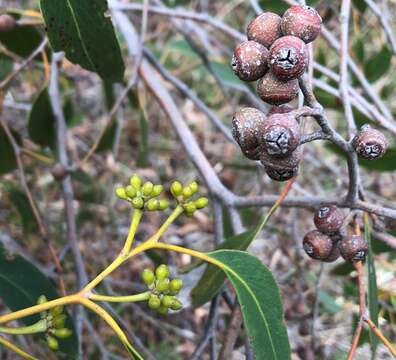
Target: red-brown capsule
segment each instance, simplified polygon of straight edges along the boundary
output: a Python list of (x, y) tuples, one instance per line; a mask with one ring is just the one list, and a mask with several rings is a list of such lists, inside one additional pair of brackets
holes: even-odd
[(275, 167), (275, 168), (268, 165), (264, 165), (264, 168), (266, 173), (272, 180), (281, 182), (286, 181), (287, 181), (298, 175), (299, 168), (298, 166), (292, 169), (288, 169)]
[(253, 81), (257, 80), (263, 76), (268, 70), (268, 57), (269, 51), (262, 45), (257, 42), (253, 41), (245, 41), (238, 45), (234, 51), (234, 54), (232, 60), (231, 65), (235, 74), (243, 81)]
[(266, 12), (256, 17), (253, 21), (251, 21), (247, 28), (247, 36), (249, 40), (255, 41), (269, 48), (275, 40), (282, 36), (281, 27), (281, 17), (274, 13), (270, 12)]
[(301, 137), (301, 133), (299, 125), (294, 116), (292, 116), (290, 112), (285, 114), (275, 114), (268, 117), (263, 126), (260, 134), (263, 148), (267, 153), (268, 155), (278, 157), (285, 157), (291, 154), (299, 145)]
[(303, 247), (308, 256), (314, 259), (319, 260), (324, 260), (329, 258), (332, 253), (333, 247), (333, 243), (331, 239), (328, 235), (322, 233), (316, 230), (312, 230), (306, 234), (303, 240)]
[(264, 150), (261, 154), (260, 160), (263, 165), (266, 172), (268, 176), (272, 179), (276, 181), (286, 181), (297, 175), (298, 173), (299, 164), (302, 158), (302, 149), (303, 148), (299, 147), (288, 156), (282, 158), (270, 156)]
[(340, 256), (340, 252), (338, 246), (338, 244), (333, 242), (332, 251), (331, 249), (330, 255), (322, 261), (326, 262), (330, 263), (336, 261)]
[(355, 262), (356, 261), (360, 261), (364, 260), (368, 252), (368, 245), (364, 238), (360, 235), (349, 235), (344, 237), (339, 241), (338, 246), (342, 257), (347, 261)]
[(269, 56), (269, 65), (275, 76), (284, 81), (296, 79), (303, 74), (308, 64), (308, 53), (306, 45), (300, 38), (293, 36), (284, 36), (274, 42), (270, 49)]
[(294, 110), (294, 109), (292, 106), (285, 104), (284, 105), (276, 106), (271, 107), (268, 112), (267, 115), (268, 116), (270, 116), (274, 114), (281, 114), (288, 113)]
[(10, 15), (6, 14), (2, 14), (1, 16), (0, 14), (0, 32), (7, 32), (13, 30), (16, 25), (16, 21), (15, 18)]
[(257, 84), (257, 93), (262, 100), (267, 103), (273, 105), (279, 105), (287, 103), (293, 100), (298, 95), (299, 87), (298, 80), (282, 81), (277, 78), (270, 70), (265, 75), (265, 76), (260, 79)]
[(314, 8), (307, 6), (292, 6), (285, 12), (282, 18), (281, 24), (281, 28), (284, 35), (290, 35), (298, 37), (306, 43), (309, 43), (315, 40), (321, 31), (322, 19), (318, 13)]
[(257, 109), (247, 107), (249, 108), (243, 108), (235, 114), (232, 120), (232, 134), (235, 140), (236, 140), (245, 156), (253, 160), (258, 160), (262, 151), (260, 132), (266, 120), (265, 115)]
[(337, 232), (341, 227), (345, 218), (343, 211), (338, 208), (337, 206), (333, 205), (323, 205), (315, 212), (314, 219), (314, 223), (318, 230), (324, 233), (329, 234), (333, 234)]
[(361, 129), (359, 133), (354, 137), (352, 143), (359, 157), (366, 160), (376, 160), (380, 158), (384, 155), (386, 151), (388, 146), (388, 142), (384, 135), (379, 131), (370, 127), (369, 125), (364, 125)]

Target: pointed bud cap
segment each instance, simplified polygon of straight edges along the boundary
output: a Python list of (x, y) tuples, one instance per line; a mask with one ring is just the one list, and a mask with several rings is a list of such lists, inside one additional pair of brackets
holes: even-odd
[(209, 200), (205, 197), (202, 197), (200, 198), (195, 201), (195, 205), (197, 209), (201, 209), (205, 208), (208, 204)]
[(155, 276), (152, 270), (147, 268), (145, 269), (144, 269), (141, 276), (142, 276), (142, 280), (143, 280), (145, 284), (149, 286), (154, 283), (155, 279)]
[(155, 272), (156, 276), (158, 280), (162, 280), (168, 278), (170, 273), (168, 266), (162, 264), (158, 266)]
[(136, 190), (140, 190), (142, 185), (142, 178), (135, 174), (130, 178), (130, 185), (132, 185)]
[(171, 185), (171, 186), (170, 190), (173, 196), (176, 197), (180, 196), (182, 194), (183, 188), (182, 184), (178, 181), (174, 181)]
[(137, 192), (136, 188), (131, 185), (128, 185), (125, 189), (126, 194), (129, 198), (133, 199), (137, 194)]

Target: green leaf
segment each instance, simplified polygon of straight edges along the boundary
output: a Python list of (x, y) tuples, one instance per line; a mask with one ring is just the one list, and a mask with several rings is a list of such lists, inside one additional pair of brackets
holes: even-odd
[[(39, 46), (43, 39), (41, 34), (35, 27), (31, 26), (16, 26), (13, 30), (6, 32), (0, 32), (0, 42), (9, 50), (18, 55), (22, 57), (27, 57)], [(36, 59), (41, 59), (40, 54)]]
[(47, 87), (44, 87), (41, 91), (34, 103), (30, 112), (28, 122), (28, 133), (32, 141), (40, 145), (45, 146), (54, 147), (56, 138), (54, 117), (51, 105)]
[(239, 86), (244, 85), (244, 84), (233, 72), (230, 65), (228, 64), (217, 62), (211, 62), (211, 63), (213, 70), (216, 74), (224, 83), (229, 85), (232, 86)]
[[(0, 246), (0, 297), (4, 303), (11, 311), (15, 311), (35, 305), (39, 296), (44, 294), (49, 301), (59, 297), (51, 281), (38, 269), (24, 258), (18, 255), (8, 253), (1, 243)], [(73, 335), (66, 339), (59, 339), (60, 351), (74, 358), (77, 354), (78, 344), (78, 340), (71, 317), (66, 313), (67, 317), (66, 324), (67, 328), (72, 329)], [(39, 320), (39, 315), (22, 318), (20, 321), (26, 325), (30, 325)]]
[(3, 54), (0, 54), (0, 81), (4, 80), (12, 71), (13, 69), (13, 63), (11, 59)]
[(363, 0), (353, 0), (353, 4), (356, 8), (357, 9), (362, 13), (366, 10), (367, 6), (367, 3)]
[(0, 175), (5, 174), (13, 170), (17, 167), (17, 164), (15, 154), (12, 145), (7, 136), (1, 125), (0, 128), (0, 152), (1, 156), (0, 167)]
[(367, 78), (370, 82), (374, 82), (381, 78), (384, 74), (388, 73), (391, 63), (392, 53), (386, 45), (384, 45), (379, 53), (375, 55), (367, 61), (364, 67), (364, 72)]
[[(195, 287), (191, 290), (192, 305), (195, 307), (199, 307), (212, 299), (221, 289), (226, 277), (223, 271), (214, 265), (207, 265), (207, 266), (201, 278)], [(256, 232), (254, 229), (246, 232), (236, 235), (227, 239), (220, 245), (215, 250), (226, 249), (246, 250), (255, 237)]]
[[(368, 276), (368, 294), (367, 296), (370, 318), (377, 327), (378, 325), (378, 315), (379, 311), (378, 298), (378, 291), (376, 277), (376, 272), (374, 260), (373, 253), (371, 238), (371, 233), (367, 216), (365, 216), (364, 227), (364, 233), (365, 239), (368, 244), (368, 254), (366, 263)], [(376, 350), (378, 346), (378, 339), (370, 330), (370, 341), (372, 353), (372, 358), (376, 358), (375, 357)]]
[(256, 258), (245, 252), (233, 250), (220, 250), (207, 255), (221, 262), (224, 267), (224, 271), (235, 289), (244, 319), (244, 323), (254, 351), (256, 360), (285, 360), (290, 359), (291, 355), (289, 342), (283, 316), (283, 311), (278, 287), (270, 271)]
[(331, 314), (335, 314), (340, 312), (342, 308), (342, 307), (338, 305), (330, 294), (324, 291), (320, 290), (318, 295), (321, 303), (326, 310)]
[(363, 63), (365, 58), (365, 57), (364, 38), (358, 37), (355, 41), (353, 45), (353, 52), (357, 60), (361, 63)]
[(19, 214), (23, 225), (23, 230), (25, 234), (31, 233), (37, 231), (37, 224), (34, 215), (27, 197), (25, 193), (18, 189), (14, 188), (10, 188), (7, 192), (9, 194), (10, 200), (15, 207)]
[(260, 0), (259, 3), (264, 13), (266, 11), (271, 11), (276, 13), (279, 15), (283, 15), (283, 14), (289, 7), (289, 6), (281, 1), (265, 0)]
[(109, 12), (106, 0), (93, 0), (89, 1), (73, 0), (56, 1), (50, 0), (40, 0), (40, 5), (46, 26), (51, 46), (56, 51), (65, 51), (67, 58), (72, 62), (80, 65), (86, 69), (95, 72), (102, 78), (112, 82), (122, 82), (125, 68), (121, 54), (121, 50), (118, 42), (109, 16), (106, 16)]

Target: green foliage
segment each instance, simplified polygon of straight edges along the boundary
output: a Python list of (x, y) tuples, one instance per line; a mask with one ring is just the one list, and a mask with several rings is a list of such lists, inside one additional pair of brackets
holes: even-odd
[(30, 112), (28, 122), (28, 132), (31, 140), (40, 145), (45, 146), (54, 147), (56, 140), (55, 126), (54, 117), (51, 105), (47, 87), (44, 87), (41, 91), (34, 103)]
[[(192, 305), (195, 307), (199, 307), (212, 299), (221, 289), (224, 283), (226, 277), (224, 272), (214, 265), (207, 265), (207, 266), (201, 278), (196, 286), (191, 290)], [(227, 249), (246, 250), (254, 238), (255, 234), (255, 230), (251, 230), (226, 239), (216, 250)]]
[(364, 72), (367, 78), (370, 82), (374, 82), (381, 78), (384, 74), (388, 73), (391, 63), (392, 53), (385, 44), (380, 51), (380, 52), (376, 54), (367, 61), (364, 66)]
[(3, 127), (0, 126), (0, 152), (1, 156), (0, 167), (0, 175), (5, 174), (13, 170), (17, 167), (17, 164), (15, 154), (12, 145), (3, 128)]
[(89, 1), (71, 0), (59, 1), (55, 2), (52, 0), (40, 0), (40, 4), (52, 48), (56, 51), (65, 51), (67, 58), (72, 62), (80, 65), (86, 69), (95, 72), (104, 79), (110, 82), (122, 82), (124, 71), (124, 64), (121, 55), (121, 51), (113, 28), (110, 17), (106, 15), (109, 11), (105, 0), (95, 0)]
[[(6, 32), (0, 32), (0, 42), (9, 50), (18, 55), (22, 57), (27, 57), (39, 46), (43, 39), (41, 34), (35, 27), (31, 26), (16, 26), (13, 30)], [(42, 59), (39, 55), (36, 59)]]
[(256, 258), (245, 252), (233, 250), (220, 250), (209, 254), (209, 256), (219, 261), (224, 265), (226, 274), (236, 291), (245, 323), (246, 329), (250, 339), (257, 360), (269, 360), (273, 359), (286, 360), (291, 357), (287, 331), (284, 323), (282, 306), (279, 291), (276, 283), (270, 271)]
[(5, 55), (4, 54), (0, 54), (0, 81), (4, 80), (9, 73), (11, 73), (11, 72), (13, 68), (13, 63), (11, 59)]
[(33, 212), (30, 205), (27, 197), (25, 193), (20, 190), (16, 188), (10, 187), (7, 192), (9, 196), (11, 202), (18, 212), (20, 216), (23, 227), (24, 234), (34, 233), (32, 232), (37, 231), (37, 226)]
[[(4, 247), (0, 243), (0, 297), (6, 306), (13, 311), (15, 311), (35, 305), (39, 297), (44, 294), (49, 300), (57, 298), (58, 295), (51, 281), (38, 269), (24, 258), (18, 255), (8, 253)], [(77, 355), (78, 343), (78, 339), (74, 330), (73, 322), (70, 316), (65, 312), (67, 314), (66, 327), (73, 330), (73, 335), (66, 339), (59, 340), (60, 351), (68, 355), (73, 358)], [(32, 324), (40, 319), (39, 315), (35, 315), (21, 319), (24, 324), (28, 325)]]
[[(368, 306), (369, 310), (370, 318), (377, 327), (378, 325), (378, 317), (379, 311), (378, 296), (378, 292), (376, 276), (376, 272), (373, 254), (371, 238), (371, 233), (367, 219), (365, 219), (364, 235), (366, 240), (368, 244), (368, 254), (366, 264), (368, 276), (368, 285), (367, 292), (368, 290), (367, 298)], [(378, 338), (370, 331), (370, 340), (372, 353), (374, 357), (378, 346)]]

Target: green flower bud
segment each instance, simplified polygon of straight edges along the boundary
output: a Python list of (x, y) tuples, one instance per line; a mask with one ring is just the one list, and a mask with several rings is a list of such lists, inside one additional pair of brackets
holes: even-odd
[(137, 191), (136, 188), (131, 185), (128, 185), (125, 189), (126, 194), (129, 198), (133, 199), (137, 195)]
[(148, 305), (150, 309), (155, 310), (159, 309), (161, 305), (161, 301), (159, 297), (155, 295), (150, 295), (150, 297), (148, 301)]
[(135, 174), (130, 178), (130, 185), (132, 185), (136, 190), (140, 190), (142, 185), (142, 178)]
[(160, 200), (159, 203), (159, 210), (163, 211), (164, 210), (168, 209), (169, 205), (169, 202), (166, 200)]
[(59, 338), (64, 339), (70, 337), (72, 334), (72, 330), (71, 330), (67, 328), (62, 328), (55, 330), (54, 335)]
[(157, 211), (159, 209), (160, 203), (157, 199), (150, 199), (146, 204), (146, 206), (147, 210), (152, 211)]
[(208, 204), (209, 200), (205, 197), (200, 197), (202, 198), (197, 199), (194, 203), (197, 209), (201, 209), (205, 208)]
[(45, 295), (42, 295), (38, 298), (37, 303), (39, 305), (43, 304), (47, 302), (48, 302), (48, 301)]
[(161, 265), (159, 265), (156, 270), (155, 273), (158, 280), (162, 280), (169, 277), (170, 272), (168, 266), (167, 266), (163, 264)]
[(147, 286), (149, 286), (154, 283), (155, 279), (155, 276), (152, 270), (148, 268), (144, 269), (141, 276), (142, 276), (142, 279)]
[(67, 316), (65, 314), (61, 314), (55, 317), (54, 318), (51, 323), (52, 323), (52, 325), (55, 329), (59, 329), (64, 327), (66, 320)]
[(169, 286), (169, 290), (174, 294), (177, 294), (181, 289), (183, 285), (183, 281), (180, 279), (172, 279), (170, 282)]
[(56, 351), (59, 349), (59, 344), (57, 339), (51, 336), (47, 336), (46, 341), (48, 346), (51, 350)]
[(195, 182), (191, 182), (188, 186), (190, 189), (192, 193), (193, 194), (194, 194), (198, 191), (199, 187), (197, 182), (193, 181)]
[(160, 185), (154, 185), (151, 195), (152, 197), (156, 197), (160, 195), (161, 194), (163, 190), (163, 186), (159, 184)]
[(144, 206), (144, 201), (143, 199), (139, 197), (135, 197), (134, 199), (133, 197), (131, 204), (132, 202), (132, 206), (136, 209), (142, 209)]
[(142, 192), (144, 196), (150, 196), (152, 193), (154, 187), (153, 183), (149, 182), (147, 182), (143, 185), (142, 190)]
[(177, 181), (174, 181), (171, 185), (170, 191), (174, 197), (177, 197), (181, 195), (183, 191), (183, 187), (181, 183)]
[(160, 306), (157, 310), (158, 313), (162, 315), (164, 315), (168, 314), (168, 308), (164, 306)]
[(128, 198), (128, 196), (127, 196), (125, 188), (121, 187), (117, 187), (119, 188), (116, 188), (115, 193), (117, 197), (123, 200), (127, 200)]
[(186, 212), (188, 215), (192, 215), (197, 209), (196, 206), (194, 202), (190, 202), (186, 204), (185, 204), (184, 208)]
[(176, 299), (174, 296), (164, 295), (161, 302), (162, 306), (163, 306), (167, 308), (171, 308), (173, 304)]
[(182, 192), (184, 200), (185, 199), (186, 199), (190, 198), (193, 194), (192, 189), (191, 191), (190, 187), (186, 186), (188, 187), (184, 187)]
[(62, 314), (63, 310), (63, 306), (57, 306), (51, 309), (50, 310), (51, 315), (54, 317), (58, 316), (58, 315)]
[(175, 298), (170, 308), (175, 311), (177, 311), (181, 309), (182, 309), (183, 305), (180, 300), (179, 300)]
[(156, 290), (161, 293), (166, 292), (168, 290), (170, 281), (169, 280), (168, 278), (164, 278), (166, 279), (159, 280), (157, 281), (156, 286)]

